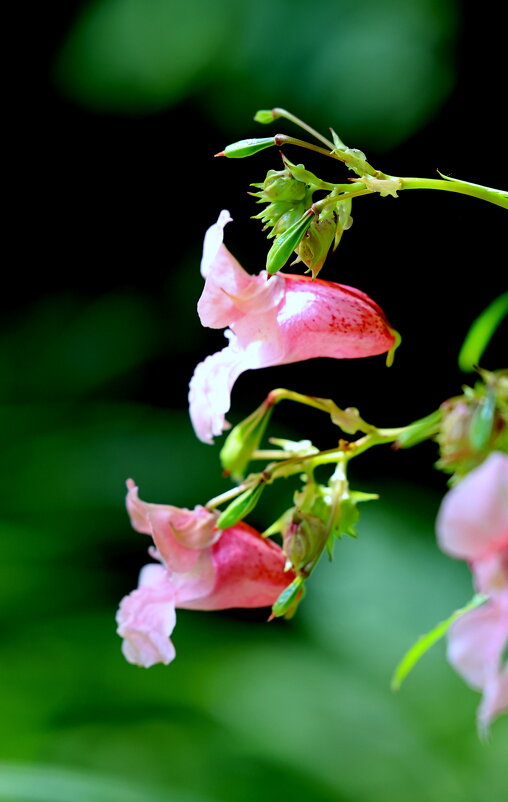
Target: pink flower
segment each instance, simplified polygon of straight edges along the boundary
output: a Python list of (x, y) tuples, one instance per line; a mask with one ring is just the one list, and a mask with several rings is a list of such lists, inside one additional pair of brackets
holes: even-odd
[(395, 334), (381, 309), (364, 293), (351, 287), (304, 276), (279, 273), (271, 277), (264, 271), (256, 276), (247, 274), (223, 244), (223, 228), (231, 219), (228, 211), (222, 211), (217, 222), (206, 232), (201, 269), (206, 284), (198, 304), (198, 311), (202, 325), (214, 328), (227, 328), (225, 335), (230, 342), (224, 349), (208, 357), (198, 365), (190, 383), (189, 399), (191, 420), (197, 435), (203, 441), (208, 443), (230, 425), (224, 419), (230, 405), (230, 393), (236, 379), (245, 370), (289, 363), (317, 357), (352, 358), (381, 354), (390, 350), (395, 342)]
[(449, 633), (448, 657), (454, 667), (471, 686), (484, 692), (478, 715), (480, 729), (485, 732), (493, 718), (508, 710), (508, 667), (504, 655), (508, 642), (508, 455), (495, 451), (446, 495), (437, 520), (437, 533), (441, 548), (454, 557), (468, 561), (472, 569), (477, 590), (490, 597), (482, 607), (467, 613), (453, 624)]
[[(284, 570), (285, 558), (280, 547), (244, 523), (225, 530), (214, 530), (209, 517), (216, 521), (217, 515), (199, 506), (193, 512), (165, 505), (147, 504), (139, 499), (134, 483), (129, 479), (127, 505), (133, 527), (139, 531), (152, 535), (157, 549), (151, 552), (162, 564), (151, 563), (142, 569), (138, 588), (122, 600), (117, 616), (118, 634), (124, 638), (122, 651), (129, 662), (148, 667), (159, 662), (167, 664), (174, 659), (175, 650), (169, 638), (176, 623), (175, 608), (202, 610), (217, 610), (239, 607), (249, 608), (271, 606), (294, 577), (292, 572)], [(184, 520), (188, 538), (183, 530), (175, 528), (175, 521)]]

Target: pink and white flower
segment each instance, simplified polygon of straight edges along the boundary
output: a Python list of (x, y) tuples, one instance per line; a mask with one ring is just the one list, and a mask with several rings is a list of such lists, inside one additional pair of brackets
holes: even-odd
[(243, 522), (225, 530), (214, 529), (217, 514), (198, 506), (193, 512), (166, 505), (149, 504), (140, 500), (134, 483), (129, 479), (127, 505), (133, 527), (138, 531), (151, 535), (155, 544), (150, 554), (161, 562), (145, 565), (141, 572), (138, 588), (122, 600), (117, 615), (118, 633), (123, 639), (123, 654), (129, 662), (146, 667), (160, 662), (166, 664), (174, 660), (175, 648), (169, 639), (176, 623), (175, 609), (214, 610), (271, 606), (295, 576), (291, 571), (285, 571), (285, 557), (280, 547)]
[(317, 357), (354, 358), (375, 355), (389, 351), (395, 344), (395, 333), (379, 306), (364, 293), (354, 288), (305, 276), (279, 273), (271, 277), (264, 271), (257, 275), (248, 275), (223, 244), (223, 228), (231, 219), (228, 211), (222, 211), (217, 222), (209, 228), (205, 236), (201, 272), (205, 280), (205, 287), (198, 303), (198, 311), (202, 325), (213, 328), (226, 328), (225, 335), (230, 342), (224, 349), (208, 357), (197, 366), (190, 384), (189, 398), (191, 419), (197, 435), (203, 442), (209, 443), (229, 425), (224, 418), (229, 408), (232, 387), (239, 375), (246, 370), (290, 363)]
[(485, 732), (493, 718), (508, 710), (508, 666), (505, 655), (508, 644), (508, 455), (495, 451), (446, 495), (442, 504), (437, 523), (438, 540), (442, 549), (453, 557), (465, 560), (471, 565), (477, 591), (490, 597), (484, 605), (467, 613), (453, 624), (449, 632), (448, 657), (454, 667), (472, 687), (483, 692), (483, 698), (478, 712), (479, 728)]

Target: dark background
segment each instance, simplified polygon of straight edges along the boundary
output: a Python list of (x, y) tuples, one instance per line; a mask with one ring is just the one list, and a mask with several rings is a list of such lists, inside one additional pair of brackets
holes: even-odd
[[(436, 447), (430, 443), (407, 452), (370, 451), (352, 471), (355, 488), (381, 491), (382, 501), (364, 507), (359, 540), (339, 543), (334, 565), (323, 565), (295, 622), (264, 626), (251, 615), (180, 613), (175, 638), (178, 655), (174, 665), (145, 672), (123, 663), (113, 627), (117, 601), (134, 587), (148, 542), (130, 530), (123, 508), (123, 481), (133, 474), (145, 499), (192, 507), (229, 486), (220, 474), (217, 451), (196, 441), (187, 416), (187, 385), (196, 363), (223, 344), (222, 334), (201, 329), (194, 307), (203, 285), (198, 268), (204, 232), (224, 207), (232, 211), (225, 241), (249, 272), (262, 269), (267, 248), (247, 186), (280, 164), (275, 150), (244, 161), (213, 160), (213, 154), (235, 139), (277, 133), (251, 121), (256, 109), (283, 105), (324, 132), (332, 125), (350, 146), (362, 148), (372, 164), (394, 175), (437, 176), (435, 171), (494, 187), (506, 186), (502, 29), (495, 4), (327, 0), (318, 7), (301, 1), (230, 5), (226, 0), (127, 0), (43, 6), (24, 11), (12, 31), (13, 58), (6, 79), (11, 141), (4, 156), (15, 180), (9, 185), (0, 349), (2, 448), (2, 645), (4, 730), (0, 798), (31, 800), (221, 800), (297, 799), (373, 801), (422, 800), (498, 801), (505, 797), (506, 720), (497, 723), (491, 745), (480, 746), (473, 727), (477, 699), (446, 666), (443, 649), (430, 656), (396, 699), (389, 692), (390, 671), (412, 640), (470, 597), (468, 570), (439, 554), (433, 541), (433, 519), (447, 480), (433, 469)], [(275, 385), (332, 398), (381, 426), (398, 426), (429, 412), (471, 380), (457, 369), (456, 356), (471, 322), (505, 287), (505, 210), (469, 197), (419, 190), (394, 198), (362, 197), (353, 206), (354, 222), (321, 277), (360, 287), (378, 302), (404, 339), (390, 370), (380, 356), (356, 361), (318, 360), (243, 374), (235, 386), (230, 420), (241, 420)], [(318, 414), (286, 403), (273, 417), (270, 433), (312, 438), (322, 448), (333, 444), (336, 433)], [(263, 528), (291, 502), (290, 486), (257, 509), (252, 523)], [(498, 331), (482, 362), (491, 370), (505, 365), (506, 327)], [(329, 164), (288, 148), (288, 155), (332, 181)], [(277, 130), (297, 132), (279, 120)]]

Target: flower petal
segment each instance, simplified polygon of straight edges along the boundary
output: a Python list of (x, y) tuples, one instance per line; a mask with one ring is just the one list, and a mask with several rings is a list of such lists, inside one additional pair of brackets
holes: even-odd
[(285, 346), (284, 364), (317, 357), (354, 358), (376, 355), (389, 351), (395, 340), (394, 333), (380, 307), (364, 293), (352, 287), (305, 276), (285, 274), (283, 277), (286, 289), (283, 301), (278, 313), (278, 323)]
[(221, 531), (216, 529), (217, 514), (199, 506), (192, 510), (167, 505), (147, 503), (138, 498), (138, 489), (132, 480), (128, 480), (127, 507), (133, 527), (138, 531), (151, 535), (156, 546), (158, 558), (164, 561), (167, 567), (173, 571), (182, 572), (190, 571), (198, 559), (200, 551), (212, 545), (221, 535)]
[(236, 347), (234, 339), (226, 348), (209, 356), (196, 367), (189, 388), (189, 410), (192, 423), (198, 438), (206, 443), (213, 444), (213, 437), (219, 435), (231, 425), (224, 418), (230, 407), (230, 394), (235, 381), (245, 368), (243, 364), (243, 352)]
[(175, 593), (162, 566), (148, 565), (141, 571), (139, 587), (122, 600), (117, 615), (118, 633), (124, 640), (122, 646), (123, 654), (130, 663), (147, 667), (159, 662), (167, 664), (175, 658), (175, 649), (169, 638), (176, 624), (175, 601)]
[(286, 561), (281, 548), (271, 540), (263, 538), (256, 530), (243, 523), (224, 531), (220, 540), (212, 547), (211, 552), (215, 575), (215, 583), (209, 595), (197, 600), (184, 603), (178, 602), (179, 607), (202, 610), (215, 610), (239, 607), (248, 608), (271, 606), (281, 593), (294, 578), (293, 572), (284, 570)]
[(222, 244), (223, 227), (231, 219), (228, 212), (222, 212), (218, 222), (206, 233), (202, 270), (207, 282), (197, 307), (202, 324), (213, 328), (230, 327), (226, 334), (230, 339), (230, 345), (198, 365), (191, 381), (189, 396), (191, 418), (198, 437), (208, 444), (228, 426), (224, 416), (229, 409), (231, 389), (237, 377), (245, 370), (289, 363), (317, 357), (354, 358), (380, 354), (388, 351), (394, 346), (395, 336), (382, 311), (367, 295), (353, 288), (308, 277), (280, 273), (270, 278), (265, 271), (256, 277), (248, 275)]
[(453, 623), (449, 631), (448, 640), (448, 660), (462, 677), (474, 688), (478, 690), (484, 690), (493, 676), (497, 675), (504, 649), (508, 639), (508, 606), (498, 601), (490, 600), (482, 606), (470, 611)]
[(478, 467), (470, 472), (462, 481), (448, 492), (442, 503), (437, 522), (437, 534), (441, 548), (452, 556), (471, 561), (483, 559), (494, 553), (508, 549), (508, 456), (499, 452), (494, 452)]
[(503, 664), (505, 650), (508, 645), (508, 594), (499, 594), (481, 607), (469, 612), (453, 624), (448, 635), (448, 660), (461, 676), (474, 688), (483, 692), (483, 698), (478, 711), (478, 724), (481, 733), (485, 734), (493, 718), (508, 709), (508, 666)]

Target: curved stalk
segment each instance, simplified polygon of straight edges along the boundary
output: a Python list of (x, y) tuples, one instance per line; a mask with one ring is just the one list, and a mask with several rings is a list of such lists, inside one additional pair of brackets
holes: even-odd
[(458, 193), (474, 197), (490, 202), (503, 208), (508, 209), (508, 191), (500, 190), (458, 180), (448, 179), (439, 179), (417, 178), (410, 177), (399, 179), (402, 183), (400, 189), (433, 189)]

